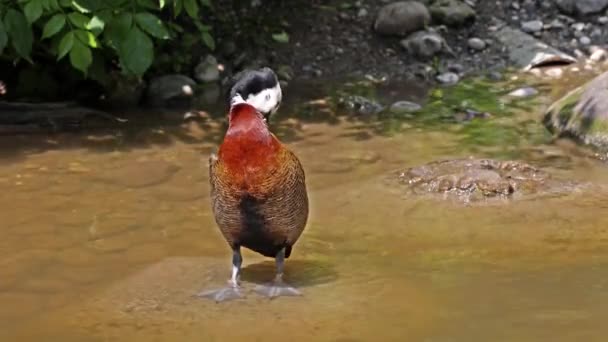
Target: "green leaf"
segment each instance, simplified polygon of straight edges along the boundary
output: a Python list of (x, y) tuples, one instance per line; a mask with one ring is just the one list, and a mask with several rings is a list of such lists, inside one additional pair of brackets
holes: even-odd
[(214, 50), (215, 50), (216, 45), (215, 44), (214, 38), (207, 32), (202, 32), (202, 39), (205, 44), (209, 49)]
[(32, 50), (33, 38), (34, 40), (32, 29), (24, 15), (20, 12), (14, 9), (9, 9), (6, 14), (4, 19), (5, 21), (5, 27), (11, 39), (11, 43), (18, 55), (23, 58), (31, 61), (29, 57)]
[(159, 8), (158, 2), (154, 0), (137, 0), (137, 4), (142, 7), (145, 8), (153, 10), (158, 10)]
[(181, 0), (173, 0), (173, 5), (174, 17), (176, 17), (180, 15), (182, 11), (183, 7), (183, 1)]
[(45, 25), (43, 29), (43, 33), (42, 38), (43, 39), (51, 37), (56, 34), (65, 26), (66, 20), (65, 15), (60, 13), (53, 16)]
[(127, 35), (120, 52), (120, 57), (122, 65), (129, 71), (138, 75), (142, 75), (152, 64), (154, 55), (152, 39), (138, 28), (134, 27)]
[(165, 7), (166, 3), (166, 1), (164, 0), (159, 0), (159, 8), (162, 9)]
[(78, 40), (82, 43), (92, 48), (96, 48), (100, 46), (95, 36), (90, 31), (80, 30), (75, 30), (75, 35)]
[(105, 22), (98, 16), (93, 16), (90, 20), (86, 25), (86, 29), (92, 32), (97, 36), (103, 31), (105, 26)]
[(77, 10), (82, 13), (89, 13), (94, 12), (100, 8), (101, 4), (104, 1), (90, 0), (72, 0), (72, 6)]
[(142, 29), (146, 32), (152, 36), (157, 38), (164, 39), (169, 39), (169, 33), (161, 20), (153, 14), (145, 12), (135, 14), (135, 20), (141, 29)]
[(80, 13), (76, 12), (73, 12), (67, 15), (71, 23), (77, 27), (82, 29), (86, 28), (86, 25), (90, 22), (90, 18)]
[(2, 54), (8, 43), (8, 35), (6, 31), (6, 29), (2, 21), (0, 19), (0, 55)]
[(200, 0), (201, 5), (211, 8), (212, 8), (212, 5), (210, 0)]
[(48, 2), (49, 10), (56, 11), (61, 9), (57, 0), (48, 0)]
[(69, 54), (71, 63), (76, 69), (82, 71), (86, 75), (89, 67), (92, 62), (92, 53), (89, 47), (85, 45), (81, 42), (79, 40), (75, 40), (71, 50)]
[(59, 60), (63, 58), (72, 49), (74, 42), (74, 33), (75, 32), (71, 31), (64, 35), (59, 44), (57, 60)]
[(272, 39), (280, 43), (288, 43), (289, 41), (289, 35), (285, 32), (283, 30), (283, 32), (275, 34), (272, 34)]
[(129, 33), (132, 28), (133, 16), (129, 13), (122, 13), (111, 20), (107, 24), (104, 36), (108, 39), (111, 46), (118, 51), (121, 49), (122, 42), (126, 39), (127, 34)]
[(196, 0), (183, 0), (183, 4), (186, 11), (189, 16), (194, 19), (198, 19), (198, 14), (199, 8), (198, 4)]
[(29, 2), (28, 2), (23, 9), (25, 15), (27, 20), (30, 24), (35, 22), (35, 21), (39, 19), (43, 12), (42, 2), (39, 0), (33, 0)]

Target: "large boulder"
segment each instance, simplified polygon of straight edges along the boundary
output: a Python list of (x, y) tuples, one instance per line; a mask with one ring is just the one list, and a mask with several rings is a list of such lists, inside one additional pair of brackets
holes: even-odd
[(601, 12), (608, 7), (608, 0), (554, 0), (559, 9), (566, 14), (571, 15), (587, 15)]
[(461, 0), (436, 0), (430, 8), (433, 20), (450, 26), (458, 26), (473, 20), (475, 18), (476, 14), (475, 10)]
[(386, 5), (380, 9), (374, 24), (375, 31), (381, 34), (386, 35), (406, 36), (413, 32), (424, 29), (430, 22), (431, 17), (427, 8), (423, 3), (416, 1), (401, 1)]
[(586, 144), (602, 149), (608, 149), (608, 73), (607, 71), (589, 82), (573, 90), (550, 106), (543, 119), (543, 122), (547, 128), (557, 136), (571, 137)]

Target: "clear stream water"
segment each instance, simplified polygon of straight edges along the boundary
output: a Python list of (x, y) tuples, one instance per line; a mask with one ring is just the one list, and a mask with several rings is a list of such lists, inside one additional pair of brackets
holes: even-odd
[[(607, 165), (551, 143), (539, 123), (540, 109), (523, 110), (514, 103), (503, 106), (517, 109), (512, 113), (466, 123), (442, 122), (434, 126), (413, 118), (349, 120), (324, 107), (316, 92), (294, 87), (288, 93), (293, 105), (285, 104), (272, 129), (297, 153), (306, 169), (312, 210), (308, 226), (287, 263), (287, 280), (303, 291), (304, 297), (267, 300), (249, 292), (244, 300), (219, 304), (193, 297), (198, 291), (223, 285), (230, 273), (230, 251), (214, 224), (209, 205), (207, 159), (223, 135), (222, 119), (179, 125), (154, 124), (69, 134), (0, 136), (0, 218), (0, 341), (223, 341), (239, 339), (253, 341), (605, 341), (608, 333), (608, 196), (602, 189), (608, 182)], [(440, 159), (466, 156), (516, 158), (542, 167), (559, 177), (598, 185), (569, 195), (486, 206), (467, 206), (435, 200), (404, 196), (400, 189), (384, 181), (391, 171)], [(245, 251), (243, 282), (247, 291), (273, 277), (273, 262)], [(421, 89), (376, 89), (382, 99), (394, 97), (420, 99)], [(489, 93), (471, 97), (490, 101)]]

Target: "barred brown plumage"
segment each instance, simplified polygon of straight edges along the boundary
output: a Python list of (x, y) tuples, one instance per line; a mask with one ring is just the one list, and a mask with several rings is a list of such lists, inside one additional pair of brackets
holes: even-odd
[(231, 279), (231, 287), (218, 291), (208, 292), (202, 295), (219, 300), (237, 298), (241, 296), (238, 290), (238, 277), (242, 260), (239, 247), (245, 247), (268, 257), (277, 258), (277, 276), (273, 285), (259, 287), (258, 292), (272, 297), (280, 295), (293, 295), (300, 294), (294, 289), (286, 286), (282, 283), (283, 259), (288, 258), (294, 245), (306, 226), (309, 208), (304, 169), (295, 154), (285, 147), (269, 130), (263, 115), (247, 103), (238, 103), (232, 106), (229, 116), (229, 128), (219, 149), (217, 156), (212, 155), (209, 161), (212, 209), (217, 225), (233, 251), (233, 275)]

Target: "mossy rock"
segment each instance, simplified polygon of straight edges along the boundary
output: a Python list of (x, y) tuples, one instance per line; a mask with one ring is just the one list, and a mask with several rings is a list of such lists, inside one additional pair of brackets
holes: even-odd
[(588, 145), (604, 150), (608, 150), (608, 73), (607, 71), (589, 82), (573, 90), (550, 106), (543, 119), (543, 123), (554, 135), (562, 137), (569, 137)]
[(459, 26), (470, 22), (475, 19), (476, 14), (475, 10), (461, 0), (435, 0), (429, 8), (432, 17), (434, 21), (451, 26)]

